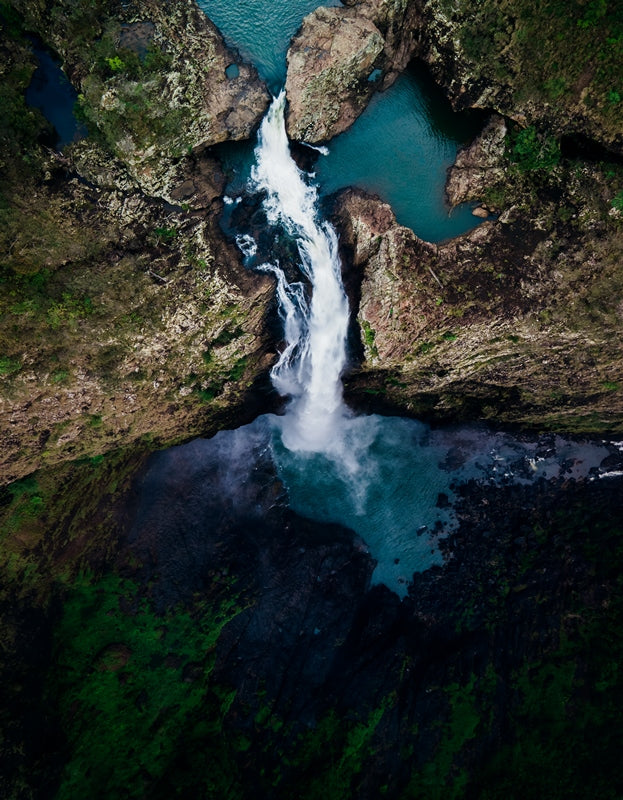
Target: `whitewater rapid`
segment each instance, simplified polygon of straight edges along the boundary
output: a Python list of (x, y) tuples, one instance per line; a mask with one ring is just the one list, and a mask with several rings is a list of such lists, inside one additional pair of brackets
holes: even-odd
[(288, 281), (284, 267), (278, 263), (265, 263), (256, 268), (275, 274), (280, 317), (283, 321), (285, 345), (271, 373), (273, 384), (279, 393), (290, 398), (285, 414), (281, 419), (283, 444), (293, 451), (339, 454), (342, 449), (340, 442), (344, 424), (350, 415), (344, 403), (341, 378), (346, 362), (346, 344), (349, 319), (348, 301), (343, 288), (337, 234), (329, 222), (319, 220), (317, 190), (305, 173), (300, 170), (291, 155), (284, 119), (285, 95), (284, 90), (274, 100), (260, 127), (255, 155), (256, 162), (251, 172), (250, 189), (265, 194), (263, 205), (269, 224), (282, 226), (296, 244), (299, 257), (297, 268), (303, 280)]

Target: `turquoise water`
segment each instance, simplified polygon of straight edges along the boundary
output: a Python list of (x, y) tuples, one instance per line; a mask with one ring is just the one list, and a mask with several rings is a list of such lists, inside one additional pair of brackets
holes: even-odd
[[(420, 237), (433, 242), (441, 241), (463, 233), (477, 225), (480, 221), (471, 214), (473, 203), (450, 210), (445, 202), (444, 187), (447, 169), (454, 161), (458, 148), (473, 138), (481, 127), (481, 115), (455, 112), (423, 67), (411, 67), (385, 92), (376, 94), (365, 111), (350, 129), (330, 142), (328, 155), (319, 157), (316, 166), (316, 178), (322, 194), (327, 195), (347, 186), (355, 186), (376, 194), (391, 205), (399, 223), (409, 227)], [(299, 28), (304, 16), (320, 4), (315, 0), (276, 0), (267, 4), (261, 0), (198, 0), (199, 5), (221, 30), (228, 43), (237, 48), (245, 58), (253, 62), (274, 93), (285, 83), (286, 53), (291, 38)], [(221, 150), (230, 179), (229, 193), (235, 196), (243, 193), (253, 159), (252, 147), (235, 147)], [(336, 0), (324, 5), (340, 5)]]
[(285, 83), (286, 69), (286, 54), (291, 39), (300, 27), (304, 17), (319, 6), (337, 6), (342, 4), (337, 0), (322, 2), (315, 0), (234, 0), (197, 0), (199, 6), (221, 31), (228, 45), (237, 49), (245, 60), (252, 62), (273, 93), (277, 94), (281, 86)]
[(459, 147), (472, 139), (480, 129), (482, 120), (480, 115), (453, 112), (448, 101), (423, 69), (411, 68), (401, 75), (390, 89), (373, 97), (367, 109), (349, 130), (329, 142), (329, 155), (320, 157), (316, 166), (316, 178), (325, 194), (350, 186), (356, 186), (378, 195), (391, 205), (399, 223), (411, 228), (421, 238), (435, 242), (456, 236), (474, 227), (480, 221), (471, 214), (474, 204), (464, 204), (451, 211), (445, 202), (444, 188), (447, 170), (454, 161)]
[[(390, 204), (399, 223), (412, 229), (419, 237), (432, 242), (439, 242), (470, 230), (481, 221), (470, 213), (475, 204), (464, 204), (450, 211), (445, 201), (444, 189), (447, 170), (454, 161), (459, 147), (475, 136), (481, 126), (480, 114), (454, 113), (440, 91), (422, 69), (408, 69), (387, 91), (374, 95), (368, 107), (350, 129), (328, 143), (328, 155), (319, 155), (314, 167), (314, 180), (325, 197), (345, 187), (355, 186), (377, 195)], [(227, 143), (218, 149), (228, 180), (228, 194), (234, 197), (244, 195), (254, 157), (252, 143)]]
[(321, 522), (339, 523), (355, 531), (364, 541), (376, 563), (371, 582), (384, 584), (403, 598), (413, 575), (443, 561), (438, 542), (458, 525), (455, 505), (462, 484), (474, 480), (485, 485), (536, 484), (543, 479), (599, 480), (618, 473), (607, 466), (614, 452), (620, 452), (623, 446), (599, 442), (574, 442), (549, 434), (541, 437), (516, 439), (511, 434), (491, 431), (477, 425), (434, 430), (414, 420), (374, 415), (350, 418), (340, 435), (352, 454), (352, 461), (332, 459), (317, 453), (292, 453), (281, 444), (281, 417), (266, 415), (239, 429), (222, 431), (209, 440), (196, 440), (153, 455), (149, 493), (142, 499), (140, 514), (152, 514), (154, 526), (181, 527), (176, 537), (184, 539), (186, 547), (195, 547), (183, 515), (191, 508), (190, 516), (202, 520), (207, 505), (212, 510), (205, 524), (213, 524), (215, 502), (247, 521), (265, 513), (275, 500), (274, 489), (262, 488), (262, 475), (273, 481), (265, 462), (269, 458), (287, 490), (289, 506), (299, 514)]

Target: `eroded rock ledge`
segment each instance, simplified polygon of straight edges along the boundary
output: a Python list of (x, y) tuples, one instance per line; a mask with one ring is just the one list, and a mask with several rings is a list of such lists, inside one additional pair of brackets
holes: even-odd
[(621, 245), (613, 227), (600, 248), (590, 246), (578, 236), (569, 236), (561, 247), (561, 228), (549, 232), (510, 208), (500, 220), (486, 222), (465, 235), (436, 246), (425, 242), (397, 223), (388, 205), (359, 191), (348, 191), (339, 196), (337, 218), (344, 246), (352, 253), (354, 270), (361, 270), (361, 295), (357, 314), (365, 356), (364, 365), (347, 379), (347, 389), (356, 403), (372, 392), (376, 401), (400, 411), (442, 419), (492, 418), (498, 422), (583, 431), (623, 430), (623, 405), (617, 377), (623, 374), (623, 355), (616, 332), (623, 315), (619, 295), (606, 295), (617, 282)]

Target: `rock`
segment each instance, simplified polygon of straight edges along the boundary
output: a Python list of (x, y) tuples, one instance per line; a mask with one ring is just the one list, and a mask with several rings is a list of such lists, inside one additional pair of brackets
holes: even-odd
[[(30, 23), (44, 40), (62, 56), (65, 70), (80, 92), (83, 113), (89, 123), (96, 127), (112, 153), (127, 169), (131, 178), (145, 193), (173, 201), (173, 192), (186, 168), (183, 162), (189, 154), (225, 140), (247, 139), (259, 123), (269, 103), (269, 93), (257, 76), (256, 70), (227, 49), (218, 30), (192, 0), (175, 0), (166, 4), (153, 0), (143, 0), (123, 6), (121, 12), (108, 18), (96, 17), (89, 32), (94, 41), (67, 37), (67, 26), (72, 24), (73, 6), (64, 0), (57, 0), (52, 14), (20, 2)], [(99, 53), (107, 43), (115, 57), (102, 58)], [(236, 64), (237, 72), (227, 69)]]
[(372, 22), (356, 14), (353, 10), (321, 7), (305, 18), (301, 30), (293, 41), (287, 56), (288, 66), (286, 89), (289, 105), (287, 117), (288, 136), (295, 139), (315, 143), (329, 139), (348, 128), (364, 108), (374, 89), (374, 82), (368, 79), (384, 62), (380, 59), (384, 44), (383, 36)]
[[(514, 7), (487, 0), (475, 11), (472, 3), (461, 0), (450, 4), (442, 0), (425, 0), (419, 5), (419, 19), (416, 23), (420, 38), (414, 54), (428, 63), (435, 78), (446, 90), (455, 108), (478, 108), (494, 110), (512, 119), (521, 126), (535, 125), (553, 132), (555, 136), (577, 136), (595, 141), (617, 154), (623, 153), (623, 115), (617, 92), (612, 90), (614, 76), (619, 74), (618, 67), (609, 59), (611, 31), (606, 16), (588, 23), (582, 19), (582, 6), (573, 7), (567, 15), (534, 14), (533, 4), (523, 2)], [(589, 66), (596, 61), (603, 63), (599, 71)]]
[[(460, 150), (454, 164), (449, 171), (445, 190), (447, 199), (452, 207), (466, 201), (482, 198), (486, 188), (503, 179), (504, 167), (506, 124), (502, 117), (494, 115), (485, 126), (477, 138), (467, 147)], [(489, 215), (485, 213), (483, 218)]]
[(484, 219), (488, 218), (489, 214), (486, 208), (480, 206), (472, 209), (472, 215), (479, 218)]
[[(515, 209), (504, 221), (487, 221), (461, 237), (436, 245), (421, 241), (412, 231), (397, 224), (388, 205), (359, 191), (348, 190), (338, 197), (336, 220), (342, 244), (360, 275), (361, 287), (352, 289), (351, 297), (360, 327), (364, 363), (347, 378), (347, 400), (368, 410), (379, 408), (396, 413), (412, 413), (438, 419), (494, 418), (498, 422), (512, 422), (527, 426), (562, 425), (581, 432), (598, 420), (601, 427), (623, 431), (623, 399), (608, 375), (623, 374), (623, 351), (611, 328), (618, 301), (615, 292), (606, 312), (599, 316), (591, 298), (608, 296), (618, 282), (616, 261), (623, 248), (613, 222), (601, 254), (596, 261), (592, 234), (568, 242), (566, 255), (556, 259), (556, 231), (549, 235)], [(354, 276), (345, 276), (345, 285), (356, 284)]]

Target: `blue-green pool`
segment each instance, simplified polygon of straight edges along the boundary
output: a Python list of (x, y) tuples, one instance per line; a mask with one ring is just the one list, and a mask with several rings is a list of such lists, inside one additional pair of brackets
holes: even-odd
[(474, 227), (478, 221), (471, 213), (473, 205), (465, 204), (450, 211), (445, 201), (444, 189), (447, 171), (455, 159), (458, 148), (473, 138), (481, 127), (482, 119), (479, 114), (454, 112), (447, 100), (422, 67), (412, 66), (385, 92), (376, 94), (365, 111), (350, 129), (328, 143), (329, 155), (319, 157), (316, 167), (316, 179), (325, 194), (349, 186), (356, 186), (376, 194), (391, 205), (399, 223), (409, 227), (419, 236), (429, 241), (438, 241), (458, 235)]
[[(473, 113), (455, 113), (447, 100), (422, 66), (412, 65), (389, 89), (374, 96), (366, 110), (349, 130), (328, 143), (329, 155), (319, 155), (315, 168), (315, 177), (322, 195), (326, 196), (344, 187), (355, 186), (378, 195), (392, 206), (398, 222), (409, 227), (419, 236), (429, 241), (440, 241), (460, 234), (474, 227), (479, 222), (471, 213), (473, 205), (464, 205), (451, 211), (445, 202), (444, 187), (447, 169), (454, 161), (458, 148), (475, 136), (481, 126), (481, 116)], [(285, 82), (287, 49), (290, 39), (299, 28), (304, 16), (320, 4), (316, 0), (278, 1), (266, 3), (255, 0), (198, 0), (200, 6), (222, 31), (227, 41), (256, 65), (260, 74), (275, 93)], [(234, 197), (243, 193), (253, 159), (253, 145), (228, 145), (220, 151), (230, 178), (229, 193)], [(340, 5), (336, 0), (327, 5)]]

